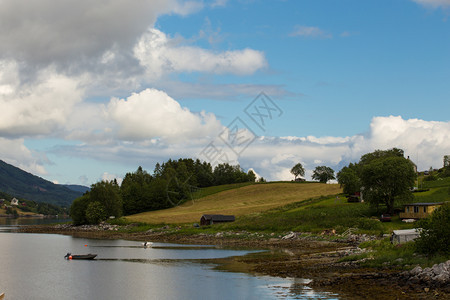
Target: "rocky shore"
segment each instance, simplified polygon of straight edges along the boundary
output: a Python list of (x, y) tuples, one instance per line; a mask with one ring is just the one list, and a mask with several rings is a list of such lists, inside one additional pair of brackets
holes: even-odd
[(268, 251), (237, 257), (215, 260), (219, 269), (265, 275), (283, 277), (312, 279), (308, 285), (318, 291), (331, 291), (339, 294), (341, 299), (450, 299), (450, 261), (430, 268), (422, 269), (418, 266), (409, 271), (394, 270), (387, 267), (382, 269), (369, 269), (361, 267), (358, 262), (340, 262), (341, 258), (353, 254), (360, 253), (367, 250), (358, 248), (359, 243), (377, 238), (373, 236), (352, 234), (343, 239), (334, 240), (320, 239), (296, 232), (289, 232), (284, 234), (248, 232), (245, 231), (191, 234), (178, 233), (178, 229), (168, 226), (143, 232), (132, 232), (133, 225), (122, 226), (106, 224), (78, 226), (64, 224), (51, 226), (28, 226), (20, 228), (20, 232), (63, 234), (87, 238), (114, 239), (122, 239), (142, 241), (164, 242), (215, 245), (253, 249), (264, 249)]

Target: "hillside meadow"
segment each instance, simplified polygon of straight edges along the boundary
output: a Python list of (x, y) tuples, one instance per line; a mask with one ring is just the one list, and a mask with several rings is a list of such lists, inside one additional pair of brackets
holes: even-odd
[[(237, 217), (266, 211), (275, 208), (317, 197), (335, 195), (341, 193), (342, 191), (338, 184), (306, 183), (281, 182), (277, 183), (254, 184), (217, 192), (198, 199), (194, 197), (181, 205), (168, 209), (148, 212), (127, 216), (126, 219), (132, 222), (141, 222), (151, 224), (178, 224), (194, 222), (199, 222), (200, 218), (203, 214), (229, 214)], [(204, 193), (208, 193), (207, 189)]]

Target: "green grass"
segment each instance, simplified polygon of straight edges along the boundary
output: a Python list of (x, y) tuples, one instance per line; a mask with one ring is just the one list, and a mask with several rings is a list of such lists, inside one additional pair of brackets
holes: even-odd
[(337, 233), (341, 233), (351, 227), (356, 227), (364, 231), (378, 234), (383, 231), (383, 225), (378, 220), (370, 217), (378, 215), (376, 210), (363, 203), (336, 203), (336, 196), (328, 197), (313, 198), (303, 201), (291, 204), (265, 212), (245, 216), (241, 216), (237, 218), (236, 222), (220, 225), (220, 228), (225, 230), (241, 230), (273, 232), (277, 232), (296, 231), (317, 233), (327, 229), (335, 229)]
[(444, 186), (446, 187), (440, 187), (430, 188), (430, 190), (425, 192), (418, 193), (414, 193), (415, 202), (441, 202), (450, 201), (450, 196), (448, 192), (449, 190), (449, 186)]
[(421, 187), (426, 188), (432, 188), (443, 187), (447, 187), (447, 189), (450, 185), (450, 177), (445, 177), (447, 178), (438, 178), (437, 180), (431, 181), (424, 181), (420, 180), (421, 184)]
[(246, 182), (244, 183), (227, 184), (225, 185), (214, 186), (203, 188), (202, 188), (192, 194), (192, 198), (194, 199), (198, 199), (211, 195), (222, 192), (228, 190), (234, 189), (254, 184), (256, 183)]

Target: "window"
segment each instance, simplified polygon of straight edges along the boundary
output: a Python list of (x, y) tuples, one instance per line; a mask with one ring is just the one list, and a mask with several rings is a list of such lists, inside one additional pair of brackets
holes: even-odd
[(418, 206), (414, 206), (414, 213), (419, 213), (419, 207)]
[(425, 205), (423, 208), (423, 212), (426, 213), (427, 211), (427, 207)]

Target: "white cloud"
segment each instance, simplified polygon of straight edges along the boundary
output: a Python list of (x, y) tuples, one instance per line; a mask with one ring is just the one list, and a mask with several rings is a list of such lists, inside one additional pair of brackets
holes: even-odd
[(72, 113), (72, 109), (74, 105), (82, 100), (83, 92), (78, 86), (78, 80), (61, 75), (57, 75), (51, 70), (44, 70), (40, 72), (37, 81), (31, 84), (19, 85), (18, 75), (18, 70), (14, 63), (10, 63), (0, 62), (0, 65), (6, 65), (6, 69), (0, 70), (0, 105), (0, 135), (5, 136), (25, 136), (47, 134), (52, 135), (60, 128), (64, 126), (68, 116)]
[(450, 7), (450, 0), (411, 0), (413, 1), (424, 6), (429, 7), (435, 8), (440, 7), (447, 8), (445, 7)]
[[(374, 117), (371, 122), (369, 132), (348, 137), (263, 137), (257, 139), (245, 149), (237, 160), (230, 149), (214, 135), (214, 130), (210, 131), (210, 137), (202, 136), (202, 130), (208, 131), (207, 122), (203, 122), (200, 116), (191, 113), (162, 92), (148, 90), (124, 100), (116, 100), (122, 105), (131, 107), (121, 107), (132, 115), (134, 112), (145, 111), (156, 104), (161, 107), (155, 115), (156, 126), (149, 121), (154, 117), (136, 115), (136, 132), (132, 132), (133, 128), (125, 128), (129, 131), (121, 132), (123, 138), (147, 139), (127, 142), (114, 140), (108, 145), (89, 143), (57, 149), (56, 154), (71, 157), (81, 157), (108, 162), (119, 161), (123, 164), (130, 165), (130, 171), (140, 165), (151, 172), (156, 162), (163, 162), (171, 158), (188, 157), (206, 159), (199, 155), (212, 140), (220, 150), (226, 153), (233, 164), (238, 163), (245, 169), (253, 168), (258, 175), (270, 180), (293, 180), (290, 168), (300, 161), (306, 169), (306, 178), (310, 179), (314, 168), (319, 165), (325, 165), (333, 168), (336, 172), (349, 163), (358, 161), (363, 154), (379, 149), (401, 148), (418, 166), (419, 170), (424, 170), (432, 166), (436, 168), (441, 167), (443, 155), (450, 155), (450, 122), (439, 122), (414, 119), (406, 120), (398, 116)], [(151, 139), (153, 135), (166, 135), (173, 140), (169, 143), (157, 138)], [(174, 132), (165, 133), (166, 126), (175, 126)], [(175, 121), (171, 112), (178, 112), (179, 120)], [(199, 125), (200, 131), (194, 130), (190, 133), (183, 128), (198, 128)], [(183, 135), (192, 136), (188, 141), (178, 138)], [(124, 115), (115, 120), (121, 126)], [(167, 120), (162, 120), (161, 115), (167, 115)], [(217, 121), (211, 123), (220, 128)], [(115, 109), (117, 103), (112, 102)]]
[(107, 172), (104, 172), (101, 177), (101, 180), (104, 181), (113, 181), (115, 179), (120, 186), (124, 178), (122, 178), (115, 174), (111, 174)]
[(289, 35), (292, 36), (298, 36), (312, 38), (323, 38), (325, 39), (332, 38), (332, 36), (330, 33), (326, 32), (318, 27), (308, 26), (296, 26), (295, 30)]
[(296, 163), (301, 162), (306, 170), (306, 177), (310, 178), (315, 167), (319, 165), (327, 165), (338, 171), (350, 162), (358, 162), (362, 155), (378, 149), (385, 150), (395, 147), (403, 149), (406, 155), (416, 162), (420, 170), (424, 170), (432, 166), (436, 168), (442, 167), (442, 159), (444, 155), (450, 154), (450, 122), (427, 121), (416, 119), (405, 120), (399, 116), (389, 116), (387, 117), (374, 117), (370, 125), (370, 130), (367, 134), (348, 137), (283, 137), (279, 138), (273, 137), (266, 137), (257, 140), (243, 153), (239, 160), (242, 165), (251, 166), (262, 176), (271, 180), (289, 180), (293, 178), (289, 171)]
[(158, 78), (168, 73), (193, 72), (203, 72), (219, 74), (229, 73), (240, 75), (248, 75), (253, 73), (262, 68), (266, 67), (267, 63), (263, 54), (259, 51), (249, 49), (220, 52), (216, 53), (212, 51), (193, 46), (188, 46), (182, 45), (175, 39), (170, 39), (162, 32), (153, 28), (147, 31), (142, 37), (134, 49), (134, 55), (146, 69), (147, 73), (150, 78)]
[(24, 139), (11, 139), (0, 137), (0, 147), (1, 159), (7, 163), (20, 168), (24, 170), (33, 174), (41, 175), (45, 175), (48, 173), (45, 169), (44, 164), (49, 162), (48, 161), (45, 156), (40, 155), (29, 150), (24, 144)]
[(94, 64), (106, 53), (112, 49), (117, 49), (121, 51), (132, 48), (137, 38), (144, 33), (146, 29), (154, 24), (158, 15), (172, 12), (185, 14), (191, 12), (195, 2), (188, 2), (180, 3), (174, 0), (149, 0), (137, 1), (115, 0), (98, 0), (94, 2), (86, 0), (73, 1), (69, 0), (61, 0), (56, 2), (52, 0), (29, 1), (25, 6), (21, 1), (9, 0), (2, 0), (0, 4), (0, 58), (16, 58), (28, 64), (42, 66), (55, 64), (66, 69), (69, 65)]
[(164, 92), (153, 89), (146, 89), (138, 94), (134, 94), (126, 99), (122, 99), (112, 98), (107, 107), (107, 113), (111, 119), (117, 124), (119, 137), (124, 140), (148, 140), (154, 138), (160, 138), (174, 142), (181, 141), (186, 141), (186, 139), (198, 138), (217, 134), (221, 130), (222, 126), (213, 114), (208, 114), (204, 112), (197, 114), (192, 113), (189, 109), (181, 107), (179, 103), (170, 97)]

